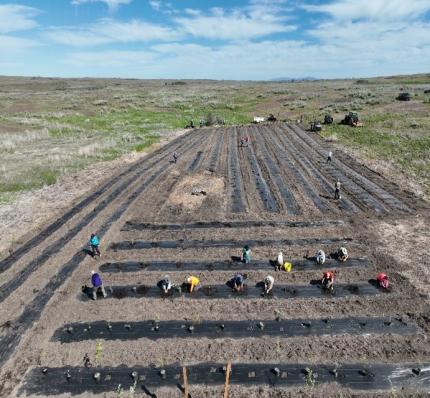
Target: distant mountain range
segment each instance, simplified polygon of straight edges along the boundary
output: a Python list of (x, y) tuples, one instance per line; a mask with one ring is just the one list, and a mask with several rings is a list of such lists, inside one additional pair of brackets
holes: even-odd
[(286, 77), (281, 77), (277, 78), (271, 79), (271, 81), (285, 81), (289, 82), (304, 81), (312, 81), (319, 80), (318, 78), (312, 77), (293, 78)]

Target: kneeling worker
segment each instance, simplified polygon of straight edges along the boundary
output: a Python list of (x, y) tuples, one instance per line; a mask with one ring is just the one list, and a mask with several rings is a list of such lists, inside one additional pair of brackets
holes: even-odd
[(172, 288), (172, 284), (168, 275), (165, 275), (161, 281), (160, 282), (161, 289), (167, 294), (171, 289)]
[(389, 285), (388, 277), (385, 273), (381, 273), (377, 275), (377, 280), (379, 287), (380, 287), (384, 289), (388, 289)]
[(319, 250), (316, 255), (316, 262), (321, 265), (323, 265), (324, 264), (326, 260), (326, 256), (324, 251), (323, 250)]
[(333, 290), (334, 286), (334, 271), (326, 271), (325, 273), (324, 271), (323, 277), (321, 283), (322, 287), (327, 290)]
[(348, 259), (348, 252), (346, 248), (344, 247), (340, 247), (338, 251), (337, 256), (339, 261), (344, 262)]
[(274, 284), (274, 277), (270, 275), (267, 275), (264, 281), (264, 285), (265, 293), (267, 294), (271, 292), (273, 288)]
[(196, 290), (200, 287), (200, 279), (194, 276), (189, 276), (187, 279), (188, 289), (189, 293), (191, 293)]
[(233, 291), (238, 292), (242, 291), (244, 287), (244, 276), (239, 273), (238, 273), (234, 276), (233, 281)]

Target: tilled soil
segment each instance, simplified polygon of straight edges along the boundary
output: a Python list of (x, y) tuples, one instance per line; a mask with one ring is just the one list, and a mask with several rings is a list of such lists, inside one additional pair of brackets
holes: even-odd
[[(156, 320), (180, 320), (198, 322), (204, 320), (258, 320), (307, 318), (311, 319), (356, 316), (393, 316), (418, 323), (419, 331), (415, 335), (377, 334), (295, 337), (271, 337), (228, 339), (189, 338), (156, 340), (102, 341), (102, 351), (98, 360), (102, 366), (163, 366), (176, 363), (187, 365), (209, 362), (233, 363), (385, 363), (392, 364), (429, 362), (429, 299), (424, 278), (429, 278), (419, 256), (430, 240), (416, 228), (409, 232), (417, 218), (428, 221), (428, 205), (347, 156), (337, 152), (333, 163), (327, 163), (325, 157), (327, 150), (318, 139), (294, 126), (276, 124), (264, 126), (193, 131), (140, 161), (132, 171), (125, 170), (119, 179), (114, 179), (98, 199), (79, 212), (60, 229), (29, 249), (22, 257), (3, 260), (0, 325), (1, 397), (16, 396), (23, 393), (19, 388), (27, 369), (34, 367), (82, 366), (85, 353), (95, 360), (96, 340), (62, 344), (50, 340), (56, 330), (71, 322)], [(336, 275), (336, 283), (367, 283), (381, 271), (389, 273), (393, 291), (372, 296), (354, 295), (342, 298), (321, 297), (279, 300), (263, 297), (252, 299), (194, 299), (130, 298), (90, 301), (82, 299), (81, 287), (90, 283), (90, 271), (110, 262), (135, 261), (224, 261), (240, 255), (240, 248), (230, 247), (112, 250), (119, 242), (202, 241), (221, 242), (320, 239), (351, 239), (345, 243), (352, 258), (365, 257), (370, 261), (366, 267), (338, 268)], [(122, 230), (130, 219), (135, 223), (188, 223), (204, 221), (258, 220), (291, 221), (341, 220), (344, 224), (307, 227), (252, 226), (171, 230)], [(389, 397), (391, 392), (352, 392), (336, 385), (287, 389), (265, 385), (254, 387), (231, 386), (229, 397), (266, 397), (321, 396)], [(253, 258), (260, 260), (275, 259), (279, 250), (283, 250), (285, 260), (307, 258), (323, 248), (327, 254), (334, 253), (341, 243), (320, 245), (264, 245), (252, 247)], [(244, 266), (248, 284), (255, 285), (271, 273), (278, 285), (306, 285), (321, 278), (321, 271), (276, 272), (273, 267), (255, 270), (251, 265)], [(166, 273), (143, 270), (127, 273), (101, 273), (105, 285), (155, 285)], [(195, 272), (203, 285), (224, 285), (234, 273), (215, 270)], [(92, 231), (102, 235), (102, 258), (80, 256)], [(222, 386), (193, 385), (190, 390), (193, 397), (221, 396)], [(183, 396), (180, 390), (162, 388), (155, 392), (157, 397)], [(178, 286), (191, 274), (179, 270), (169, 275)], [(342, 182), (341, 201), (332, 200), (335, 178)], [(237, 147), (241, 135), (250, 135), (250, 147)], [(423, 391), (403, 391), (401, 396), (423, 397)], [(179, 154), (178, 164), (172, 164), (170, 155), (175, 149)], [(401, 233), (406, 233), (407, 242), (402, 241)], [(113, 392), (102, 396), (118, 396)], [(90, 219), (95, 208), (98, 214)], [(85, 397), (94, 396), (89, 390)]]

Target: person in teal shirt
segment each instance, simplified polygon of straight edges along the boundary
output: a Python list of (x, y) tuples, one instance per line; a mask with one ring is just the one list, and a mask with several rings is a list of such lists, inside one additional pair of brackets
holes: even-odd
[(97, 256), (96, 255), (100, 257), (101, 255), (99, 248), (100, 243), (99, 239), (96, 234), (92, 233), (90, 239), (90, 246), (92, 251), (92, 255), (95, 256)]
[(250, 250), (249, 246), (245, 245), (243, 249), (242, 250), (242, 260), (245, 264), (249, 264), (251, 261), (251, 248)]

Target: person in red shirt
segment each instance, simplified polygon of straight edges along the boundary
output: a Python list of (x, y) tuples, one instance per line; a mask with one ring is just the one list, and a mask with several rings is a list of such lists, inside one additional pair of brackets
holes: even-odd
[(323, 288), (327, 290), (333, 290), (334, 280), (334, 271), (326, 271), (325, 273), (324, 271), (323, 277), (321, 283)]
[(377, 276), (377, 281), (380, 287), (384, 289), (388, 289), (389, 285), (388, 276), (384, 273), (379, 273)]

